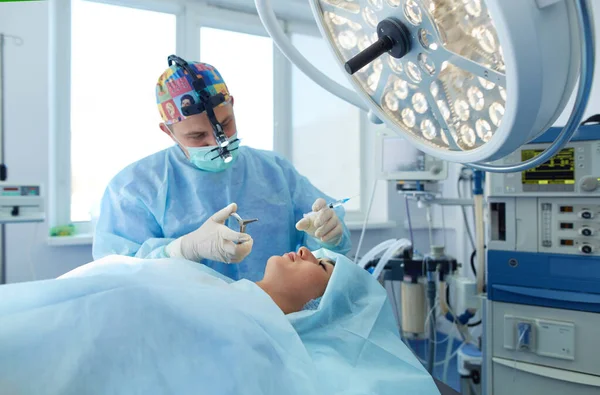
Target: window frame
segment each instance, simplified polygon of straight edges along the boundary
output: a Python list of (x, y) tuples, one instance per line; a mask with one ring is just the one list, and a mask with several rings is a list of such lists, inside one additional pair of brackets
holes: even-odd
[[(70, 114), (71, 108), (70, 93), (71, 71), (71, 0), (55, 0), (50, 3), (49, 45), (50, 49), (50, 78), (49, 103), (50, 125), (48, 211), (48, 227), (73, 223), (80, 242), (65, 241), (65, 245), (91, 243), (92, 221), (71, 223), (71, 137)], [(84, 0), (86, 1), (172, 14), (176, 16), (176, 50), (179, 55), (188, 59), (197, 59), (200, 54), (200, 34), (202, 26), (269, 37), (256, 13), (241, 12), (196, 2), (160, 0)], [(273, 139), (273, 150), (292, 161), (292, 90), (291, 83), (292, 65), (273, 43), (274, 128)], [(374, 157), (366, 148), (370, 146), (367, 139), (370, 128), (365, 113), (360, 114), (360, 187), (361, 201), (360, 210), (346, 212), (346, 221), (356, 223), (363, 220), (368, 208), (368, 200), (375, 177), (375, 171), (367, 167)], [(295, 20), (281, 20), (282, 26), (290, 38), (292, 33), (320, 36), (319, 30), (302, 16)], [(64, 245), (54, 239), (51, 245)], [(388, 193), (378, 188), (378, 195)], [(82, 234), (91, 236), (82, 239)], [(384, 217), (387, 221), (387, 209)]]

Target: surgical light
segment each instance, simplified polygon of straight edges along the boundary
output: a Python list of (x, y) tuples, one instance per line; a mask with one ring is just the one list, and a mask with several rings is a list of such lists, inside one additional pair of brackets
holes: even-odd
[[(579, 125), (589, 97), (594, 62), (592, 16), (588, 0), (309, 0), (318, 26), (340, 65), (344, 66), (355, 93), (331, 81), (301, 56), (286, 37), (270, 7), (271, 0), (255, 0), (258, 12), (267, 30), (284, 54), (306, 74), (326, 89), (349, 102), (370, 112), (369, 119), (380, 118), (391, 129), (405, 137), (422, 151), (446, 160), (470, 164), (474, 167), (490, 171), (519, 171), (543, 162), (564, 146)], [(567, 124), (553, 145), (544, 153), (524, 164), (500, 168), (485, 163), (505, 157), (549, 128), (562, 112), (574, 90), (577, 77), (581, 79), (575, 98), (575, 105)], [(410, 84), (410, 94), (403, 99), (401, 93), (398, 109), (392, 112), (386, 105), (385, 97), (398, 78)], [(338, 24), (340, 17), (352, 23), (358, 45), (348, 48), (340, 44), (340, 36), (349, 26)], [(429, 110), (423, 114), (413, 111), (411, 100), (416, 93), (424, 94)], [(434, 139), (425, 138), (420, 127), (424, 119), (429, 119), (439, 132)], [(405, 108), (411, 109), (415, 122), (405, 122)], [(490, 129), (479, 126), (481, 133), (477, 133), (477, 120), (484, 120)], [(383, 60), (380, 71), (370, 66), (375, 60)]]

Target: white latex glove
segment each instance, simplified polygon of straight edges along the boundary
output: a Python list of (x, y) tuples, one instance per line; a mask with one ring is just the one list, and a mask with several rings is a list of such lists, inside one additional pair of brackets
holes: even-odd
[(318, 239), (322, 242), (331, 245), (336, 246), (341, 242), (343, 233), (343, 227), (341, 222), (334, 210), (328, 207), (326, 201), (319, 197), (312, 206), (312, 213), (299, 221), (296, 225), (296, 229), (305, 232), (311, 236)]
[(212, 216), (201, 226), (196, 230), (173, 241), (166, 248), (166, 252), (169, 257), (178, 258), (184, 258), (192, 261), (199, 262), (203, 259), (212, 260), (227, 263), (238, 263), (248, 256), (252, 249), (253, 243), (252, 239), (248, 234), (236, 232), (227, 227), (225, 223), (229, 216), (237, 210), (237, 205), (232, 203)]

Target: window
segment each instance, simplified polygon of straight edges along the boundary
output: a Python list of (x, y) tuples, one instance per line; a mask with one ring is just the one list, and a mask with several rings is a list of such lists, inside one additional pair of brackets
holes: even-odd
[(201, 27), (200, 32), (200, 60), (216, 67), (222, 75), (234, 100), (235, 115), (238, 132), (243, 144), (259, 149), (273, 150), (273, 45), (270, 38), (261, 36), (205, 27)]
[[(310, 179), (313, 184), (327, 194), (335, 198), (354, 197), (345, 206), (347, 212), (358, 212), (361, 208), (361, 191), (361, 127), (360, 110), (329, 93), (315, 83), (293, 65), (292, 72), (292, 153), (293, 163), (299, 172)], [(292, 33), (292, 42), (305, 57), (324, 73), (339, 83), (349, 86), (347, 81), (335, 63), (325, 41), (321, 37), (296, 33)]]
[(176, 52), (176, 15), (79, 0), (72, 0), (71, 64), (71, 195), (70, 220), (74, 222), (89, 221), (91, 211), (101, 198), (107, 184), (120, 170), (135, 161), (172, 145), (172, 140), (159, 129), (158, 125), (161, 120), (155, 103), (155, 82), (167, 66), (167, 56)]

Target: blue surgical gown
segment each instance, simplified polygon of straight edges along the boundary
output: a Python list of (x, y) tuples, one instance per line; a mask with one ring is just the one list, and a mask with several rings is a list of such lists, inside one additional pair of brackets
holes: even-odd
[[(328, 201), (333, 200), (312, 185), (307, 178), (299, 174), (289, 162), (276, 153), (244, 147), (239, 147), (239, 154), (233, 165), (223, 172), (213, 173), (200, 170), (189, 162), (178, 146), (173, 146), (134, 163), (123, 170), (110, 182), (103, 197), (94, 238), (93, 251), (94, 260), (113, 254), (149, 258), (165, 258), (165, 246), (175, 239), (199, 228), (210, 216), (231, 203), (237, 203), (240, 216), (245, 219), (258, 218), (258, 222), (249, 224), (246, 231), (254, 239), (253, 252), (239, 264), (228, 264), (204, 259), (202, 263), (235, 280), (244, 278), (254, 281), (262, 279), (266, 263), (269, 257), (292, 251), (303, 245), (313, 250), (322, 247), (317, 240), (295, 229), (295, 225), (306, 213), (311, 211), (314, 201), (321, 197)], [(349, 230), (344, 226), (342, 241), (336, 247), (323, 245), (339, 253), (347, 253), (351, 247)], [(236, 221), (230, 217), (228, 225), (231, 229), (240, 230)], [(344, 213), (343, 207), (337, 207), (336, 212), (343, 223)]]

